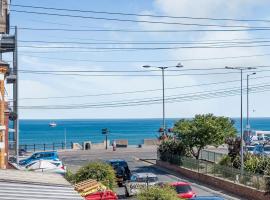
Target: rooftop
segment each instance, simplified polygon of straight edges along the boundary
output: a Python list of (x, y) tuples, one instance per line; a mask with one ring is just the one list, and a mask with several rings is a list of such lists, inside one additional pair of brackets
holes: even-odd
[(65, 200), (81, 200), (83, 199), (64, 178), (63, 176), (56, 174), (52, 174), (32, 172), (27, 171), (11, 170), (0, 170), (0, 200), (12, 200), (16, 199), (25, 200), (32, 200), (36, 199), (43, 200), (54, 200), (58, 199)]

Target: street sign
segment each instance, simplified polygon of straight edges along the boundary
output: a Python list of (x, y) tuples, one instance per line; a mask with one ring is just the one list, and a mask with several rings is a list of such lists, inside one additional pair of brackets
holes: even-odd
[(105, 129), (102, 129), (102, 134), (108, 134), (108, 132), (109, 132), (107, 128), (103, 128)]

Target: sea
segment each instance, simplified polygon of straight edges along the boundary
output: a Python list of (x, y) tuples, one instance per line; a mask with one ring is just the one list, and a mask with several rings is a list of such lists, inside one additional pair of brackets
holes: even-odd
[[(107, 128), (109, 131), (108, 138), (111, 142), (116, 139), (126, 139), (130, 145), (135, 145), (142, 144), (144, 139), (153, 139), (157, 138), (159, 134), (158, 130), (162, 125), (162, 119), (79, 119), (75, 119), (63, 120), (60, 119), (56, 120), (20, 120), (20, 145), (29, 144), (41, 144), (60, 143), (65, 141), (68, 143), (74, 142), (81, 143), (85, 141), (90, 141), (93, 143), (99, 143), (105, 141), (105, 135), (102, 134), (102, 129)], [(270, 118), (250, 118), (251, 130), (270, 130)], [(180, 119), (171, 118), (166, 120), (166, 126), (169, 128), (173, 127), (174, 123)], [(239, 132), (240, 126), (240, 118), (233, 118), (236, 127)], [(54, 122), (58, 125), (55, 127), (50, 127), (49, 123)], [(244, 119), (244, 127), (246, 126), (246, 122)]]

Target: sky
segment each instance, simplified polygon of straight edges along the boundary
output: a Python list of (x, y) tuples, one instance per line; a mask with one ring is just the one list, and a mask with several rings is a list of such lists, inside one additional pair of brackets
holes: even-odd
[[(156, 18), (145, 16), (129, 16), (94, 13), (84, 13), (61, 11), (57, 11), (11, 6), (11, 26), (18, 26), (19, 70), (71, 71), (78, 70), (110, 71), (121, 70), (142, 71), (135, 73), (113, 72), (77, 73), (70, 75), (58, 75), (39, 73), (27, 73), (21, 71), (19, 75), (19, 114), (21, 119), (68, 119), (127, 118), (162, 118), (162, 105), (160, 100), (162, 96), (162, 79), (160, 70), (144, 72), (143, 65), (175, 67), (179, 62), (185, 67), (179, 69), (175, 68), (165, 72), (165, 98), (172, 98), (177, 97), (177, 101), (166, 101), (166, 117), (175, 118), (192, 117), (196, 114), (210, 113), (231, 117), (240, 117), (240, 95), (216, 97), (213, 92), (240, 88), (240, 73), (225, 68), (225, 66), (240, 67), (269, 66), (270, 49), (267, 45), (269, 31), (208, 31), (212, 29), (224, 29), (226, 28), (179, 25), (179, 23), (207, 24), (223, 26), (248, 26), (265, 27), (269, 26), (269, 22), (255, 21), (214, 21), (198, 19)], [(59, 1), (49, 0), (12, 0), (12, 4), (71, 9), (127, 13), (132, 13), (142, 15), (159, 15), (206, 18), (261, 19), (270, 19), (269, 12), (270, 2), (266, 0), (257, 1), (249, 0), (199, 0), (119, 0), (115, 1), (111, 0), (63, 0)], [(269, 84), (270, 72), (267, 67), (261, 68), (257, 67), (256, 74), (250, 80), (250, 87), (260, 86), (260, 92), (250, 93), (250, 117), (269, 117)], [(260, 41), (256, 47), (211, 48), (194, 48), (139, 50), (96, 50), (96, 48), (174, 47), (187, 46), (182, 42), (194, 42), (190, 45), (203, 45), (219, 41), (231, 42), (236, 41), (253, 41)], [(109, 31), (105, 32), (73, 31), (44, 31), (27, 30), (22, 28), (51, 29), (89, 29), (123, 29), (136, 30), (141, 32), (129, 32)], [(41, 15), (30, 13), (22, 13), (17, 11), (23, 11), (90, 16), (96, 18), (116, 18), (135, 21), (120, 21), (85, 18)], [(89, 105), (104, 105), (135, 101), (152, 102), (153, 98), (158, 99), (158, 103), (153, 104), (145, 103), (143, 105), (114, 107), (94, 107)], [(178, 42), (178, 44), (132, 44), (132, 42)], [(206, 31), (182, 32), (161, 32), (156, 30), (193, 30), (202, 29)], [(203, 99), (192, 96), (208, 92), (207, 98)], [(165, 21), (171, 24), (151, 23), (146, 23), (142, 21)], [(12, 91), (9, 85), (7, 89), (8, 98), (12, 100)], [(246, 113), (246, 95), (244, 94), (243, 104), (244, 108), (244, 116)], [(125, 76), (128, 74), (146, 74), (152, 76)], [(246, 71), (242, 87), (246, 87)], [(73, 109), (53, 109), (65, 106)], [(11, 60), (10, 55), (4, 55), (4, 59)], [(220, 67), (219, 71), (206, 70)], [(121, 76), (107, 76), (115, 73)], [(226, 57), (226, 59), (208, 59)], [(48, 107), (52, 109), (44, 109), (44, 105)], [(46, 41), (51, 43), (43, 43), (39, 41)], [(180, 102), (179, 97), (185, 97)], [(191, 69), (204, 69), (195, 71)], [(129, 44), (120, 44), (125, 42)]]

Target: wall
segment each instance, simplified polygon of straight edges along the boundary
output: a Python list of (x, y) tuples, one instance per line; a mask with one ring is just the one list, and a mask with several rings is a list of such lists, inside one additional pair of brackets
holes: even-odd
[(157, 160), (157, 166), (171, 170), (177, 173), (179, 173), (179, 175), (184, 176), (191, 179), (196, 180), (202, 183), (204, 183), (223, 190), (239, 196), (244, 197), (250, 200), (268, 200), (270, 199), (270, 195), (265, 195), (265, 192), (256, 190), (252, 188), (248, 187), (228, 181), (223, 180), (215, 177), (203, 174), (197, 172), (182, 168), (178, 166), (170, 164), (169, 163)]

